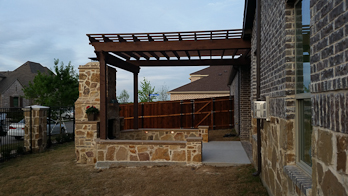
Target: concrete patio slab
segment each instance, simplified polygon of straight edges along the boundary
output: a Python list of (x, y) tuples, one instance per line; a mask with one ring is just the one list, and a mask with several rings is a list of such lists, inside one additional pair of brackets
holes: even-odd
[(203, 161), (202, 159), (203, 164), (207, 165), (218, 166), (235, 166), (239, 165), (250, 164), (251, 163), (240, 141), (212, 141), (207, 143), (203, 143), (203, 147), (202, 148), (203, 151), (202, 156)]

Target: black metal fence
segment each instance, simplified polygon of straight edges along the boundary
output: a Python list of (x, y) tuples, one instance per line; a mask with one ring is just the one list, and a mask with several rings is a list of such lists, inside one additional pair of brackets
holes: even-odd
[(48, 138), (47, 143), (47, 148), (49, 148), (54, 144), (60, 144), (65, 142), (74, 141), (75, 131), (75, 112), (74, 107), (59, 107), (54, 106), (50, 107), (48, 112), (47, 127)]
[[(22, 108), (0, 108), (0, 162), (5, 161), (9, 159), (25, 153), (31, 153), (31, 148), (26, 150), (24, 147), (24, 131), (25, 124), (24, 113)], [(74, 107), (50, 107), (48, 111), (47, 122), (47, 148), (49, 148), (53, 145), (75, 140), (74, 139), (75, 131), (75, 114)], [(29, 146), (32, 143), (29, 138)], [(31, 121), (33, 120), (29, 119)]]
[(23, 139), (24, 133), (24, 114), (22, 108), (0, 108), (0, 161), (8, 160), (9, 159), (25, 152)]

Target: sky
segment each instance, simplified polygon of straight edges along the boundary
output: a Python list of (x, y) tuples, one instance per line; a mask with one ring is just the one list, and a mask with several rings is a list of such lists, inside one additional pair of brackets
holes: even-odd
[[(78, 66), (90, 62), (89, 57), (95, 57), (94, 48), (90, 45), (86, 34), (101, 33), (140, 33), (217, 30), (228, 29), (241, 29), (243, 21), (244, 0), (177, 0), (173, 1), (163, 0), (100, 0), (96, 1), (82, 0), (0, 0), (0, 71), (12, 71), (27, 61), (37, 62), (49, 68), (53, 67), (53, 60), (58, 58), (67, 65), (70, 60), (77, 72)], [(171, 90), (190, 82), (189, 74), (206, 67), (148, 67), (140, 69), (139, 82), (145, 77), (158, 92), (164, 84)], [(117, 68), (117, 96), (124, 88), (133, 98), (133, 74)]]

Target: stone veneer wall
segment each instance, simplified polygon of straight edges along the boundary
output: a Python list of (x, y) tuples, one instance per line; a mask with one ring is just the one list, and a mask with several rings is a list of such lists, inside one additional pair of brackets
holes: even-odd
[(99, 168), (107, 168), (117, 166), (147, 166), (152, 165), (175, 164), (179, 163), (193, 165), (201, 164), (202, 158), (202, 138), (196, 137), (190, 137), (183, 141), (160, 141), (138, 140), (98, 140), (97, 143), (98, 155), (96, 167)]
[(123, 140), (152, 140), (171, 141), (185, 141), (187, 138), (192, 137), (201, 137), (203, 138), (203, 142), (208, 142), (208, 130), (209, 126), (198, 126), (198, 129), (145, 129), (131, 130), (127, 130), (121, 131), (121, 135), (120, 139)]
[(312, 189), (313, 195), (348, 195), (348, 93), (348, 0), (317, 1), (311, 0), (311, 92), (313, 120), (312, 149), (312, 177), (313, 185)]
[(75, 151), (77, 159), (77, 163), (88, 164), (95, 164), (97, 160), (96, 157), (96, 147), (97, 131), (99, 116), (97, 117), (97, 121), (87, 122), (87, 116), (85, 112), (87, 106), (94, 106), (100, 109), (100, 95), (99, 62), (91, 62), (79, 67), (79, 97), (75, 104)]
[(206, 98), (219, 97), (229, 96), (229, 92), (225, 92), (227, 93), (219, 94), (212, 94), (208, 93), (204, 94), (194, 93), (190, 94), (186, 93), (180, 93), (170, 94), (170, 100), (172, 101), (179, 100), (196, 99)]
[[(99, 140), (99, 118), (95, 121), (87, 121), (87, 116), (85, 112), (87, 106), (96, 106), (98, 109), (100, 105), (99, 63), (93, 62), (79, 67), (79, 97), (75, 104), (75, 151), (77, 159), (77, 163), (95, 165), (98, 167), (109, 167), (113, 165), (128, 164), (131, 162), (141, 162), (147, 165), (151, 164), (176, 163), (181, 162), (187, 164), (200, 164), (202, 159), (202, 137), (188, 137), (184, 139), (187, 141), (162, 141), (132, 140)], [(115, 89), (116, 70), (108, 70), (108, 102), (116, 98), (114, 87)], [(113, 104), (109, 104), (108, 118), (113, 119), (117, 118), (117, 113), (118, 105)], [(208, 139), (208, 126), (203, 126), (194, 131)]]

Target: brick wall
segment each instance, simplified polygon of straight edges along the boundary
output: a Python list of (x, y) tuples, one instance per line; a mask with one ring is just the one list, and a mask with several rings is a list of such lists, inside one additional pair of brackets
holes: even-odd
[(347, 195), (348, 191), (348, 109), (348, 42), (348, 1), (316, 1), (312, 0), (311, 3), (311, 90), (313, 120), (312, 157), (313, 166), (312, 170), (313, 182), (313, 194), (318, 195)]
[[(0, 103), (0, 107), (10, 107), (10, 96), (15, 97), (23, 97), (24, 95), (23, 88), (21, 84), (20, 84), (17, 79), (2, 95), (1, 93), (0, 99), (1, 99)], [(30, 104), (29, 100), (23, 98), (23, 107), (26, 106), (30, 105)]]
[(240, 76), (242, 77), (239, 77), (241, 87), (240, 88), (240, 102), (239, 100), (240, 106), (240, 136), (241, 140), (249, 140), (250, 135), (251, 123), (251, 114), (250, 89), (250, 69), (248, 68), (243, 68), (241, 69), (240, 70)]
[(231, 94), (234, 98), (234, 127), (239, 134), (240, 132), (240, 124), (239, 101), (239, 73), (240, 75), (239, 71), (238, 73), (235, 77), (235, 78), (232, 83), (230, 87), (230, 92)]
[(178, 100), (195, 99), (205, 98), (218, 97), (229, 96), (229, 94), (227, 91), (226, 93), (220, 94), (207, 94), (209, 93), (204, 94), (192, 93), (193, 94), (180, 93), (170, 94), (170, 100), (173, 101)]

